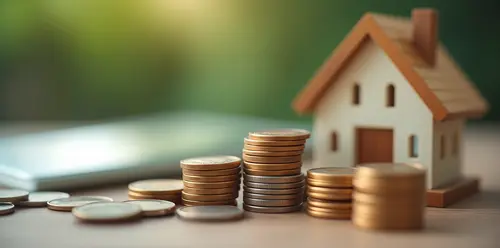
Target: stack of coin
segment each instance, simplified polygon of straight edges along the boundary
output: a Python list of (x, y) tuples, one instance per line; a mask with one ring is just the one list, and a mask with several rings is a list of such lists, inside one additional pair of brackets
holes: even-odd
[(335, 219), (351, 219), (352, 213), (352, 208), (353, 176), (355, 172), (355, 169), (351, 167), (325, 167), (310, 169), (307, 173), (307, 213), (311, 216), (320, 218)]
[(212, 156), (210, 157), (202, 157), (186, 159), (181, 161), (181, 165), (183, 177), (184, 188), (182, 192), (182, 201), (185, 206), (222, 205), (237, 205), (236, 199), (239, 195), (241, 173), (241, 159), (234, 156)]
[(310, 137), (310, 133), (305, 130), (293, 129), (284, 129), (280, 130), (274, 130), (254, 132), (250, 132), (248, 137), (244, 141), (243, 157), (244, 161), (244, 191), (243, 206), (245, 210), (254, 212), (267, 213), (284, 213), (297, 211), (301, 209), (304, 198), (304, 189), (305, 183), (304, 176), (301, 172), (302, 160), (302, 156), (306, 141)]
[(181, 193), (183, 188), (183, 184), (182, 180), (170, 179), (151, 179), (147, 180), (143, 180), (134, 182), (128, 185), (128, 196), (129, 200), (150, 200), (154, 199), (159, 200), (164, 200), (172, 202), (176, 204), (181, 204)]
[(353, 196), (354, 200), (353, 209), (353, 223), (358, 227), (368, 229), (384, 230), (403, 229), (421, 229), (424, 225), (424, 219), (426, 188), (426, 174), (424, 169), (420, 166), (405, 164), (394, 164), (376, 163), (359, 165), (354, 177), (353, 182), (355, 189)]

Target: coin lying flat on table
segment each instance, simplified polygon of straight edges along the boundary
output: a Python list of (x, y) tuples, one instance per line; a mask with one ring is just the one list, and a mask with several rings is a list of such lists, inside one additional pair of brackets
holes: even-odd
[(247, 144), (244, 144), (244, 148), (245, 150), (256, 151), (278, 152), (287, 151), (303, 151), (305, 147), (304, 145), (290, 146), (263, 146)]
[(169, 215), (174, 213), (175, 212), (176, 204), (172, 202), (168, 201), (160, 200), (130, 200), (128, 201), (123, 201), (126, 203), (134, 204), (139, 206), (140, 207), (142, 211), (142, 215), (145, 216), (152, 217)]
[(294, 212), (298, 211), (302, 209), (302, 204), (297, 205), (293, 206), (281, 207), (272, 207), (256, 206), (247, 204), (243, 204), (243, 208), (244, 210), (258, 213), (287, 213)]
[(201, 157), (186, 159), (180, 161), (182, 169), (195, 170), (223, 170), (235, 168), (240, 166), (241, 162), (241, 158), (234, 156), (212, 156), (208, 157)]
[(329, 187), (346, 187), (348, 188), (352, 186), (353, 177), (357, 169), (350, 167), (323, 167), (321, 168), (316, 168), (308, 170), (307, 175), (308, 179), (311, 179), (317, 181), (323, 181), (328, 182)]
[(80, 220), (90, 222), (110, 222), (127, 221), (134, 220), (141, 216), (142, 210), (140, 206), (135, 204), (131, 204), (122, 202), (97, 202), (75, 207), (72, 211), (73, 215)]
[(258, 163), (254, 163), (246, 161), (244, 163), (245, 169), (249, 170), (266, 171), (270, 171), (291, 170), (300, 170), (302, 164), (301, 162), (289, 163), (281, 163), (283, 164), (277, 163), (272, 164)]
[(13, 213), (15, 211), (15, 207), (12, 203), (8, 202), (0, 202), (0, 215), (7, 215)]
[(304, 180), (304, 175), (302, 174), (287, 176), (278, 176), (280, 177), (274, 176), (260, 176), (244, 174), (243, 177), (245, 182), (266, 183), (272, 184), (277, 183), (296, 183), (300, 182)]
[(222, 176), (238, 174), (241, 172), (241, 166), (233, 168), (218, 170), (192, 170), (183, 168), (182, 171), (183, 175), (196, 176), (205, 176), (203, 177), (210, 176)]
[(232, 206), (191, 206), (187, 207), (181, 207), (176, 210), (177, 215), (183, 219), (189, 220), (208, 221), (217, 221), (238, 220), (244, 218), (244, 212), (240, 209), (236, 207)]
[(244, 170), (245, 174), (251, 175), (262, 176), (284, 176), (297, 175), (301, 173), (301, 168), (286, 170), (257, 170), (249, 169), (245, 168)]
[(249, 139), (260, 140), (284, 141), (297, 140), (304, 140), (309, 138), (310, 136), (310, 132), (306, 130), (298, 129), (278, 129), (274, 130), (266, 130), (262, 131), (252, 132), (249, 133)]
[(71, 211), (73, 208), (92, 203), (101, 202), (112, 202), (113, 200), (112, 198), (101, 196), (74, 196), (72, 197), (52, 200), (48, 202), (47, 203), (47, 207), (52, 210), (59, 211)]
[(29, 193), (29, 196), (27, 201), (23, 201), (19, 202), (19, 205), (25, 207), (43, 207), (47, 206), (47, 202), (52, 200), (66, 198), (70, 197), (71, 196), (67, 193), (61, 192), (52, 192), (49, 191), (45, 192), (33, 192)]
[(128, 185), (129, 190), (138, 193), (155, 195), (153, 194), (180, 194), (183, 188), (183, 184), (182, 180), (172, 179), (151, 179), (147, 180), (136, 181)]
[(11, 202), (15, 204), (16, 204), (21, 201), (27, 200), (28, 198), (29, 192), (23, 190), (11, 189), (0, 189), (0, 202)]
[(328, 219), (344, 219), (346, 220), (351, 219), (352, 214), (350, 213), (342, 213), (330, 212), (326, 212), (314, 210), (308, 208), (306, 211), (308, 215), (312, 216), (313, 217)]

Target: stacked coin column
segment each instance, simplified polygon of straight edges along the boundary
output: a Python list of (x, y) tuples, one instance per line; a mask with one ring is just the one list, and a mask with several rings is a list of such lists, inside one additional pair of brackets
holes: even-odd
[(353, 196), (354, 200), (353, 209), (353, 223), (358, 227), (368, 229), (384, 230), (403, 229), (421, 229), (424, 225), (424, 217), (426, 188), (425, 184), (426, 180), (425, 170), (411, 165), (403, 164), (367, 164), (359, 166), (355, 174), (353, 182), (355, 189)]
[(211, 157), (203, 157), (186, 159), (181, 161), (181, 165), (183, 177), (184, 188), (182, 192), (182, 201), (185, 206), (218, 205), (237, 205), (236, 199), (238, 198), (240, 189), (241, 177), (241, 159), (234, 156), (215, 156)]
[(307, 212), (310, 216), (329, 219), (351, 219), (352, 211), (352, 200), (353, 186), (352, 182), (355, 169), (350, 167), (327, 167), (323, 168), (310, 169), (307, 173)]
[(244, 142), (243, 157), (244, 162), (243, 201), (243, 206), (246, 211), (265, 213), (284, 213), (297, 211), (301, 209), (304, 198), (304, 187), (305, 183), (304, 176), (301, 172), (302, 160), (302, 156), (306, 141), (310, 136), (309, 132), (305, 130), (287, 129), (282, 130), (277, 130), (257, 132), (251, 132)]

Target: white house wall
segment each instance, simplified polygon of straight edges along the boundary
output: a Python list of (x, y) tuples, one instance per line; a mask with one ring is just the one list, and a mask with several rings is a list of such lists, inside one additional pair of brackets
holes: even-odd
[[(355, 127), (370, 127), (393, 128), (394, 134), (394, 162), (419, 162), (431, 172), (433, 154), (432, 147), (433, 142), (432, 137), (433, 119), (432, 114), (408, 82), (382, 50), (371, 41), (367, 41), (340, 76), (335, 84), (324, 95), (315, 111), (314, 131), (313, 167), (340, 166), (353, 166), (356, 158), (356, 150)], [(412, 133), (418, 137), (419, 145), (419, 158), (409, 158), (409, 137)], [(395, 107), (391, 108), (386, 107), (386, 86), (391, 83), (395, 86)], [(360, 98), (361, 104), (356, 106), (352, 104), (352, 88), (356, 82), (361, 86)], [(337, 132), (338, 148), (336, 152), (331, 151), (330, 140), (332, 130)], [(428, 187), (431, 187), (432, 177), (428, 172)]]
[[(437, 122), (434, 123), (434, 139), (433, 146), (434, 144), (433, 165), (433, 186), (436, 187), (442, 186), (454, 181), (461, 176), (463, 156), (463, 150), (462, 133), (464, 129), (465, 122), (462, 120), (451, 120), (453, 121)], [(442, 148), (441, 139), (444, 138), (444, 156), (441, 158), (441, 150)], [(454, 153), (453, 145), (456, 145), (457, 150)], [(454, 139), (454, 135), (458, 135), (456, 142)]]

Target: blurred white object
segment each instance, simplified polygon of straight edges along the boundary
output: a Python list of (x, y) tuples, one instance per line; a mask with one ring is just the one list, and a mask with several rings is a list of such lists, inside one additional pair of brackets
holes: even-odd
[(7, 137), (0, 139), (0, 185), (28, 190), (58, 190), (97, 185), (116, 182), (127, 182), (143, 178), (180, 176), (179, 161), (187, 157), (224, 154), (240, 156), (243, 144), (243, 138), (251, 131), (275, 128), (302, 128), (310, 130), (309, 124), (206, 113), (191, 113), (182, 113), (160, 114), (148, 117), (120, 121), (104, 124), (99, 124)]

